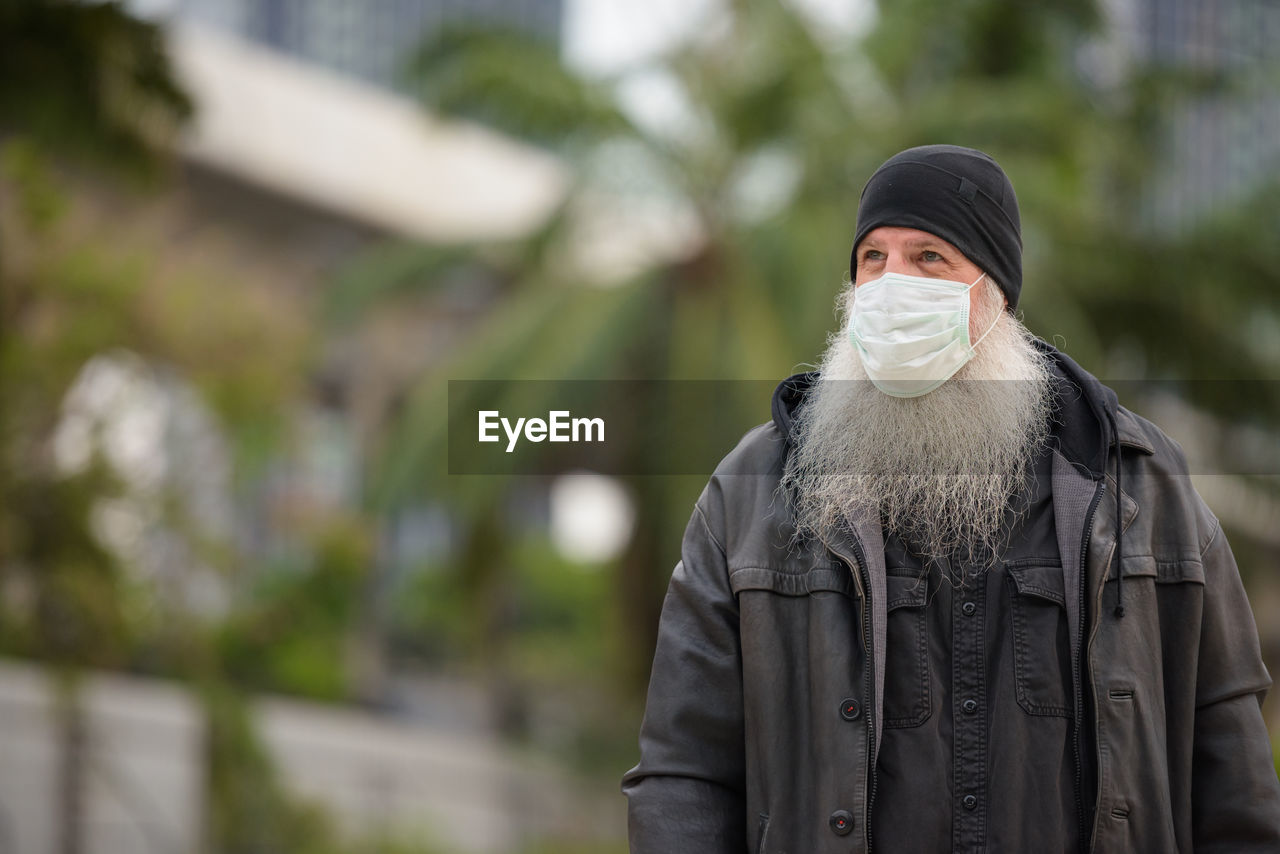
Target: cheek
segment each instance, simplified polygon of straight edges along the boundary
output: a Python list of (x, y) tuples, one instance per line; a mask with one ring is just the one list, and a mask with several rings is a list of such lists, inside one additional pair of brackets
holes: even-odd
[(1005, 309), (1007, 302), (1001, 293), (993, 291), (984, 280), (969, 292), (969, 335), (971, 343), (983, 335)]
[(854, 283), (858, 285), (864, 284), (879, 278), (887, 272), (898, 269), (890, 264), (885, 258), (878, 259), (870, 258), (861, 260), (852, 272)]
[(848, 319), (851, 315), (855, 300), (855, 286), (850, 286), (845, 291), (841, 299), (841, 308)]

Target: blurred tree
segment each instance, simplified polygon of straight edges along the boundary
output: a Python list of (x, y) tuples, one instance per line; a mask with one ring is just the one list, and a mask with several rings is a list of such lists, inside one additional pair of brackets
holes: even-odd
[[(588, 77), (567, 66), (551, 46), (503, 31), (473, 30), (446, 32), (423, 49), (411, 72), (425, 105), (435, 113), (483, 123), (557, 153), (572, 177), (567, 198), (545, 224), (522, 242), (458, 247), (390, 246), (345, 272), (335, 287), (335, 304), (348, 321), (369, 305), (457, 287), (478, 269), (498, 284), (491, 312), (444, 363), (424, 378), (381, 449), (369, 492), (371, 505), (388, 508), (416, 493), (447, 495), (475, 533), (457, 560), (478, 578), (501, 578), (503, 525), (494, 523), (510, 484), (501, 477), (446, 478), (446, 412), (466, 405), (447, 398), (446, 378), (779, 378), (817, 353), (832, 323), (833, 296), (845, 274), (860, 185), (888, 155), (911, 145), (945, 141), (986, 149), (1004, 165), (1019, 190), (1026, 247), (1024, 308), (1029, 324), (1098, 374), (1130, 366), (1135, 351), (1157, 377), (1267, 377), (1276, 372), (1275, 349), (1239, 333), (1261, 310), (1276, 324), (1275, 222), (1209, 223), (1195, 233), (1162, 232), (1145, 190), (1158, 178), (1167, 104), (1232, 86), (1225, 74), (1136, 67), (1108, 75), (1097, 58), (1106, 45), (1097, 3), (1056, 0), (1030, 8), (1013, 0), (917, 0), (883, 5), (861, 38), (833, 36), (788, 3), (737, 0), (685, 41), (613, 77)], [(649, 664), (661, 596), (696, 486), (690, 479), (635, 477), (630, 484), (638, 503), (637, 531), (617, 571), (629, 681), (639, 689)], [(1223, 418), (1253, 418), (1275, 434), (1277, 390), (1265, 383), (1247, 400), (1225, 397), (1212, 384), (1195, 384), (1179, 391)], [(632, 402), (638, 432), (620, 445), (636, 471), (663, 448), (643, 441), (643, 430), (661, 421), (666, 403), (661, 393)], [(657, 222), (666, 232), (644, 266), (619, 268), (593, 263), (593, 253), (647, 233)], [(743, 426), (769, 417), (766, 400), (732, 400), (705, 427), (729, 448)], [(627, 109), (638, 87), (667, 93), (662, 118)], [(492, 583), (479, 585), (473, 607), (482, 614), (494, 601)], [(528, 392), (511, 383), (511, 411)]]
[[(58, 405), (30, 381), (51, 367), (31, 372), (33, 308), (39, 301), (30, 284), (15, 276), (0, 235), (0, 483), (0, 572), (11, 585), (18, 578), (36, 606), (19, 625), (5, 625), (5, 632), (24, 635), (21, 646), (65, 669), (59, 725), (63, 732), (61, 851), (70, 854), (82, 851), (83, 733), (72, 668), (116, 662), (129, 641), (126, 603), (116, 565), (88, 530), (88, 491), (50, 476), (47, 457), (32, 439), (48, 432)], [(5, 0), (0, 3), (0, 138), (4, 169), (0, 189), (16, 194), (19, 223), (38, 232), (50, 227), (60, 204), (43, 173), (43, 151), (52, 150), (113, 164), (136, 174), (155, 162), (156, 144), (191, 112), (190, 103), (173, 78), (156, 28), (126, 15), (117, 3), (94, 4)]]
[(218, 626), (218, 655), (229, 676), (241, 687), (266, 691), (280, 691), (321, 700), (344, 701), (356, 695), (348, 681), (348, 668), (343, 666), (357, 621), (362, 581), (372, 562), (372, 549), (365, 519), (327, 517), (323, 521), (323, 529), (312, 534), (317, 552), (306, 567), (269, 568), (253, 581), (253, 588), (244, 605)]
[(0, 5), (0, 134), (18, 134), (45, 148), (87, 159), (116, 171), (127, 169), (143, 175), (153, 169), (175, 130), (192, 114), (193, 105), (174, 77), (159, 26), (128, 15), (120, 2), (79, 3), (66, 0), (1, 0)]
[[(821, 152), (829, 165), (845, 131), (834, 118), (848, 108), (841, 79), (799, 18), (782, 7), (765, 5), (734, 20), (734, 36), (712, 45), (682, 47), (656, 64), (696, 102), (689, 123), (665, 128), (646, 128), (621, 110), (612, 82), (585, 79), (564, 66), (551, 47), (508, 32), (448, 32), (423, 52), (413, 71), (433, 110), (486, 120), (504, 130), (554, 148), (573, 166), (573, 190), (549, 221), (525, 241), (500, 246), (451, 248), (393, 247), (345, 272), (334, 298), (347, 317), (368, 301), (423, 287), (455, 286), (479, 265), (498, 283), (499, 298), (481, 328), (419, 388), (381, 453), (381, 467), (369, 486), (374, 506), (392, 506), (419, 489), (448, 492), (468, 533), (458, 561), (472, 576), (490, 581), (473, 585), (476, 620), (501, 632), (495, 588), (504, 584), (502, 502), (508, 483), (501, 477), (443, 479), (446, 378), (464, 366), (467, 377), (663, 379), (774, 377), (811, 353), (831, 321), (839, 256), (824, 249), (847, 240), (849, 201), (829, 188), (830, 173), (814, 175), (805, 166), (810, 150)], [(633, 689), (647, 671), (664, 575), (701, 478), (636, 476), (628, 482), (637, 506), (636, 533), (618, 569), (618, 596), (627, 653), (622, 683)], [(619, 239), (598, 221), (629, 205), (652, 223), (675, 219), (685, 232), (663, 263), (619, 275), (578, 251), (586, 243)], [(667, 394), (661, 385), (636, 386), (635, 427), (617, 441), (620, 468), (642, 473), (662, 447), (647, 432), (662, 420)], [(767, 410), (767, 402), (738, 396), (726, 386), (719, 443), (726, 448)]]
[[(103, 337), (103, 324), (74, 326), (51, 311), (37, 259), (38, 248), (48, 244), (66, 202), (52, 175), (48, 153), (70, 154), (114, 171), (144, 174), (158, 163), (164, 141), (191, 112), (191, 103), (174, 80), (157, 28), (127, 15), (117, 3), (32, 2), (28, 0), (4, 0), (0, 5), (0, 177), (5, 199), (0, 237), (17, 238), (27, 257), (16, 260), (5, 255), (0, 238), (0, 434), (4, 440), (0, 479), (0, 568), (80, 565), (90, 573), (69, 586), (89, 584), (89, 577), (112, 564), (87, 530), (83, 495), (59, 495), (61, 487), (49, 470), (48, 440), (61, 393), (86, 356), (132, 332), (126, 325)], [(93, 663), (121, 633), (67, 614), (58, 619), (38, 621), (32, 629), (56, 633), (33, 645), (65, 663)], [(89, 276), (80, 293), (111, 313), (134, 294), (137, 283), (119, 278)], [(97, 610), (116, 608), (121, 597), (90, 590), (82, 597), (51, 593), (51, 607), (63, 607), (80, 599)], [(70, 331), (75, 344), (61, 348), (57, 333)], [(62, 560), (51, 555), (78, 549), (82, 558)], [(32, 583), (52, 576), (39, 571)], [(96, 284), (104, 290), (89, 295)]]
[[(60, 468), (55, 446), (68, 392), (88, 361), (105, 354), (136, 354), (135, 362), (172, 371), (203, 392), (234, 438), (255, 437), (284, 420), (282, 407), (296, 397), (308, 339), (253, 293), (228, 301), (224, 282), (193, 269), (164, 268), (121, 230), (100, 234), (75, 197), (80, 184), (106, 178), (126, 199), (137, 186), (149, 189), (165, 176), (174, 133), (192, 113), (192, 104), (174, 78), (159, 27), (128, 15), (119, 3), (0, 0), (0, 650), (45, 662), (57, 676), (60, 756), (58, 809), (59, 851), (69, 854), (85, 850), (88, 733), (79, 696), (80, 674), (91, 668), (146, 665), (199, 684), (206, 699), (210, 851), (337, 851), (333, 831), (317, 812), (294, 803), (281, 789), (253, 735), (243, 702), (226, 677), (210, 630), (178, 601), (166, 600), (103, 541), (103, 509), (127, 494), (119, 472), (96, 454), (75, 474)], [(314, 597), (294, 605), (303, 625), (326, 640), (332, 627), (308, 618), (312, 610), (328, 616), (334, 603)], [(185, 538), (196, 535), (167, 495), (158, 504), (165, 524)], [(228, 557), (193, 539), (215, 565), (225, 569)], [(340, 663), (328, 660), (320, 680), (340, 670)], [(190, 568), (169, 564), (166, 574), (180, 577)]]

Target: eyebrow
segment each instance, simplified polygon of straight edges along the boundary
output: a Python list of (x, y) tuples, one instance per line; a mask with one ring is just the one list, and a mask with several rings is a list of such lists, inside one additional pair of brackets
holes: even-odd
[[(947, 250), (953, 250), (952, 246), (940, 238), (932, 237), (912, 238), (906, 241), (905, 245), (912, 248), (919, 248), (928, 246), (941, 248)], [(859, 252), (869, 249), (881, 249), (882, 245), (877, 239), (869, 238), (863, 241), (859, 247)]]
[(906, 241), (906, 245), (913, 247), (935, 246), (940, 247), (945, 249), (949, 248), (949, 244), (941, 239), (934, 237), (928, 237), (924, 238), (913, 238)]

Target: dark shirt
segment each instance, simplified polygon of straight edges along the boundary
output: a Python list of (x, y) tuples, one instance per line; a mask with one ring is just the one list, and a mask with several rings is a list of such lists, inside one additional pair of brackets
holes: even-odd
[(1036, 460), (1028, 477), (1025, 513), (1007, 513), (1011, 534), (1006, 550), (994, 567), (961, 589), (948, 580), (951, 559), (921, 561), (897, 536), (886, 536), (888, 615), (883, 737), (878, 762), (871, 829), (876, 849), (891, 852), (1067, 852), (1077, 850), (1078, 828), (1072, 736), (1072, 679), (1063, 583), (1050, 486), (1051, 456), (1047, 450)]

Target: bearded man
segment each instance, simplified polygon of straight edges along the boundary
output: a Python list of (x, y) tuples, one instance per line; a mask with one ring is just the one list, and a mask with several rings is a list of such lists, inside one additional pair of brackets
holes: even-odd
[(1218, 521), (1193, 489), (1181, 449), (1064, 354), (1031, 334), (1014, 315), (1022, 286), (1020, 221), (1014, 190), (997, 162), (974, 149), (937, 145), (910, 149), (890, 159), (871, 176), (860, 199), (842, 333), (834, 336), (817, 372), (790, 377), (774, 393), (772, 421), (750, 431), (717, 469), (696, 505), (664, 603), (636, 766), (625, 774), (631, 850), (637, 854), (777, 852), (975, 852), (1280, 852), (1280, 788), (1259, 706), (1270, 682), (1236, 564)]

